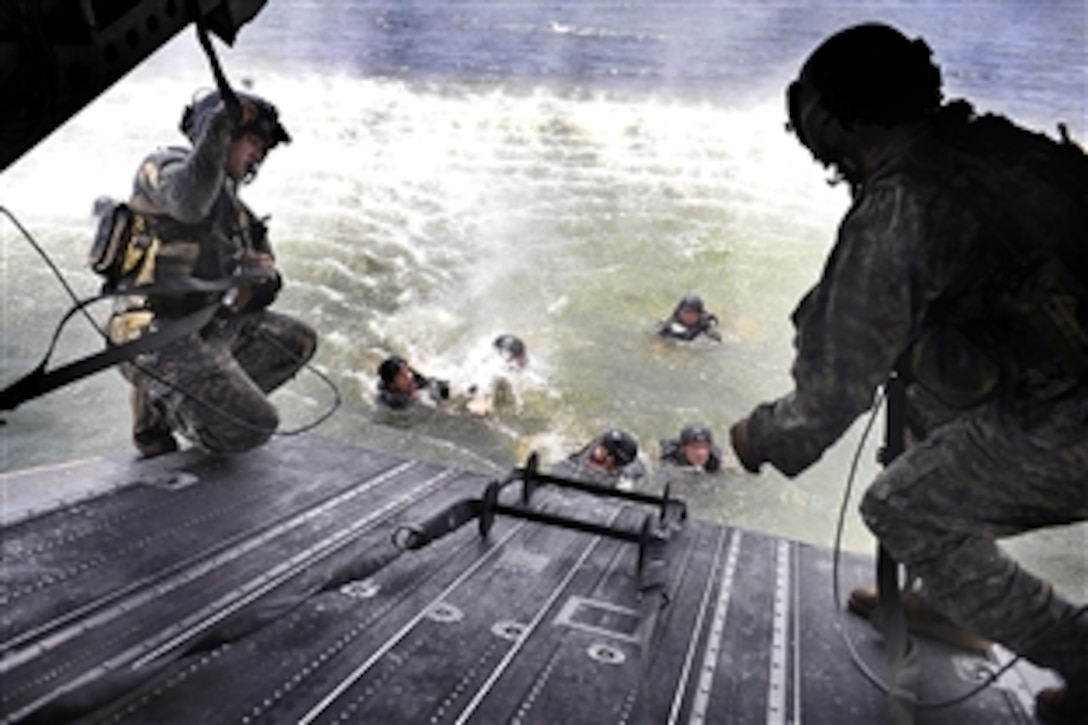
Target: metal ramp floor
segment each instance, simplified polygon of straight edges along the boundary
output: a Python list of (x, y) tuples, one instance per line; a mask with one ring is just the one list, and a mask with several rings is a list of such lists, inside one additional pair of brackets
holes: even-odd
[[(416, 550), (402, 545), (416, 523), (439, 521), (455, 502), (481, 498), (491, 478), (313, 437), (282, 439), (245, 455), (218, 458), (190, 450), (148, 461), (97, 459), (0, 477), (4, 492), (92, 489), (95, 493), (37, 513), (12, 505), (5, 510), (0, 592), (0, 706), (5, 722), (269, 723), (881, 723), (885, 697), (850, 664), (840, 626), (875, 670), (883, 671), (882, 644), (867, 622), (837, 612), (831, 596), (832, 551), (687, 517), (653, 545), (498, 513), (485, 537), (474, 520)], [(602, 529), (640, 533), (661, 512), (643, 503), (542, 484), (525, 504), (517, 482), (503, 490), (499, 504), (587, 522)], [(1031, 693), (1014, 669), (997, 685), (954, 707), (918, 710), (918, 723), (960, 725), (1031, 722)], [(919, 637), (923, 700), (949, 699), (975, 686), (997, 661)], [(843, 590), (872, 579), (872, 559), (846, 553), (839, 564)]]

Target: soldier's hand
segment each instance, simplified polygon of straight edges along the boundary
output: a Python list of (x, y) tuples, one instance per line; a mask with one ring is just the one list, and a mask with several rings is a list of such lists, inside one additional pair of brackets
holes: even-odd
[(762, 462), (762, 458), (751, 443), (748, 432), (748, 420), (744, 419), (734, 424), (730, 429), (730, 441), (735, 454), (744, 469), (751, 473), (758, 473)]
[(266, 272), (266, 279), (260, 279), (261, 283), (272, 277), (275, 270), (275, 261), (273, 256), (267, 253), (251, 251), (246, 251), (242, 260), (242, 266), (245, 271), (250, 274), (259, 275)]

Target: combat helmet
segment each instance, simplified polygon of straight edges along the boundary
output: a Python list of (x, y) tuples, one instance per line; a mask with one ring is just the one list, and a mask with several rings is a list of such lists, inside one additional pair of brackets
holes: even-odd
[(502, 356), (504, 360), (511, 361), (523, 358), (527, 352), (524, 341), (516, 335), (505, 333), (496, 337), (493, 342), (493, 346), (498, 353)]
[(378, 373), (379, 377), (382, 383), (386, 385), (391, 384), (402, 368), (408, 365), (407, 361), (404, 358), (397, 355), (390, 355), (379, 364)]
[(681, 431), (680, 438), (681, 444), (685, 445), (697, 442), (705, 442), (713, 445), (713, 437), (709, 429), (699, 424), (690, 424), (684, 426)]
[[(281, 142), (290, 144), (291, 138), (279, 119), (276, 107), (268, 101), (256, 95), (242, 92), (235, 92), (238, 99), (252, 104), (258, 110), (257, 118), (242, 126), (234, 129), (234, 137), (238, 138), (248, 133), (254, 133), (265, 141), (266, 150), (270, 150)], [(178, 128), (194, 144), (201, 135), (215, 109), (221, 104), (222, 94), (216, 90), (206, 93), (195, 100), (184, 109)]]
[(676, 308), (676, 312), (685, 309), (689, 309), (701, 315), (705, 312), (705, 306), (701, 297), (694, 293), (687, 293), (679, 301)]
[(798, 78), (787, 89), (787, 103), (791, 130), (795, 132), (802, 144), (811, 149), (813, 140), (806, 138), (802, 122), (805, 105), (815, 99), (848, 130), (855, 122), (887, 126), (920, 120), (923, 116), (939, 107), (942, 99), (940, 69), (931, 61), (932, 51), (922, 38), (911, 40), (897, 30), (881, 23), (865, 23), (842, 30), (829, 38), (816, 48), (803, 65)]
[(601, 435), (599, 442), (610, 454), (618, 466), (625, 466), (633, 462), (637, 456), (638, 446), (634, 438), (624, 431), (617, 429), (611, 429)]

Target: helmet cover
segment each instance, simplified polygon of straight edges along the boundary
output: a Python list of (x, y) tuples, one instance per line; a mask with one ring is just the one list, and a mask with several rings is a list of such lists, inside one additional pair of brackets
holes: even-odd
[[(276, 107), (265, 99), (249, 93), (235, 92), (239, 101), (246, 101), (253, 105), (257, 111), (257, 117), (234, 130), (234, 137), (238, 138), (248, 133), (253, 133), (263, 139), (266, 145), (266, 150), (270, 150), (281, 142), (290, 144), (291, 138), (279, 119)], [(222, 94), (217, 90), (205, 93), (185, 108), (178, 127), (194, 145), (203, 133), (214, 111), (222, 103)]]

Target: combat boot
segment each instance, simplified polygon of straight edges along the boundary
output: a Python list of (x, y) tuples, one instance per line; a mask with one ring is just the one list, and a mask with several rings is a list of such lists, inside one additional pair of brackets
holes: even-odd
[(157, 406), (147, 399), (146, 392), (137, 386), (133, 388), (132, 396), (133, 420), (134, 418), (133, 435), (134, 444), (143, 458), (151, 458), (178, 450), (178, 444), (169, 426)]
[(1048, 725), (1088, 725), (1088, 687), (1065, 686), (1044, 689), (1037, 694), (1035, 700), (1036, 716), (1039, 721)]
[[(937, 611), (921, 596), (913, 591), (907, 590), (900, 593), (900, 598), (908, 630), (914, 633), (924, 634), (965, 650), (980, 653), (986, 653), (994, 643), (959, 626), (950, 619)], [(863, 586), (852, 590), (848, 604), (848, 610), (868, 619), (878, 606), (879, 598), (876, 586)]]

